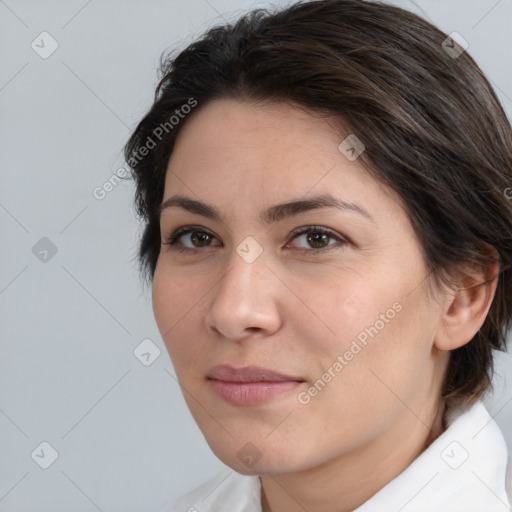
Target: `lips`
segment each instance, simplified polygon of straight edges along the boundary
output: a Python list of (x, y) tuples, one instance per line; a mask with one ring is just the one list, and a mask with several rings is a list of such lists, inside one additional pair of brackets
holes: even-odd
[(243, 368), (234, 368), (228, 365), (219, 365), (210, 369), (207, 376), (212, 390), (216, 395), (232, 406), (247, 407), (261, 405), (297, 390), (305, 381), (299, 377), (287, 375), (264, 368), (252, 366)]
[(210, 379), (238, 383), (261, 382), (283, 382), (287, 381), (304, 382), (304, 380), (298, 377), (282, 374), (269, 369), (255, 366), (251, 366), (237, 369), (228, 365), (217, 365), (210, 369), (207, 376)]

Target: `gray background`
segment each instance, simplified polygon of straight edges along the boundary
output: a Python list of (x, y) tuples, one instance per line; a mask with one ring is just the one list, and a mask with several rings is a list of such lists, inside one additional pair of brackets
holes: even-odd
[[(250, 7), (269, 5), (249, 0), (131, 1), (96, 0), (0, 1), (0, 150), (1, 168), (0, 211), (1, 247), (0, 274), (0, 511), (153, 511), (226, 467), (212, 454), (187, 409), (174, 376), (173, 368), (152, 316), (150, 290), (144, 290), (138, 277), (135, 256), (140, 229), (132, 205), (133, 183), (123, 182), (98, 201), (92, 191), (103, 184), (123, 163), (120, 151), (129, 133), (151, 103), (156, 81), (156, 69), (161, 52), (171, 45), (183, 46), (210, 26), (234, 18)], [(512, 110), (511, 22), (512, 0), (406, 1), (394, 2), (426, 17), (448, 33), (458, 31), (469, 43), (469, 50), (494, 85), (510, 117)], [(495, 394), (486, 401), (512, 448), (512, 356), (499, 356)], [(59, 43), (56, 51), (44, 60), (30, 45), (45, 30)], [(155, 347), (146, 367), (133, 353), (136, 347), (147, 338), (162, 352), (155, 360)], [(50, 449), (38, 446), (45, 440), (58, 452), (58, 458), (46, 470), (39, 466), (50, 458)], [(58, 251), (53, 255), (48, 241), (41, 238), (47, 237)], [(44, 50), (51, 48), (49, 39), (45, 39)]]

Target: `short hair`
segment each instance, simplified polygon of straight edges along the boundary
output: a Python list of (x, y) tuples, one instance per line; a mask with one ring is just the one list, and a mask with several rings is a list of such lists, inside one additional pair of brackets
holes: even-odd
[(175, 56), (163, 53), (154, 102), (127, 142), (124, 154), (136, 184), (135, 205), (144, 225), (138, 252), (141, 274), (152, 283), (161, 245), (159, 207), (163, 198), (166, 170), (177, 135), (188, 119), (213, 99), (239, 99), (257, 105), (266, 102), (284, 103), (336, 119), (342, 135), (344, 128), (363, 142), (365, 149), (358, 160), (376, 178), (396, 192), (418, 236), (426, 266), (435, 283), (448, 282), (462, 267), (487, 266), (495, 261), (486, 249), (490, 244), (499, 255), (499, 273), (495, 296), (483, 325), (470, 342), (452, 351), (442, 391), (447, 403), (476, 401), (490, 388), (493, 375), (493, 350), (506, 351), (506, 336), (511, 323), (512, 277), (512, 129), (494, 90), (470, 55), (438, 28), (407, 10), (373, 1), (347, 0), (320, 0), (295, 3), (282, 10), (255, 9), (233, 22), (213, 27)]

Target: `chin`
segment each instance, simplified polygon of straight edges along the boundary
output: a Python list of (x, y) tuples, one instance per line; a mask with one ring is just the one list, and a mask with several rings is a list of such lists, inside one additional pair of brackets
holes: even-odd
[[(311, 466), (304, 461), (296, 451), (277, 451), (275, 446), (259, 447), (249, 441), (241, 443), (236, 443), (232, 441), (228, 445), (216, 446), (212, 443), (210, 447), (215, 455), (226, 465), (238, 473), (246, 475), (275, 474), (285, 473), (303, 470)], [(235, 443), (240, 446), (235, 448)]]

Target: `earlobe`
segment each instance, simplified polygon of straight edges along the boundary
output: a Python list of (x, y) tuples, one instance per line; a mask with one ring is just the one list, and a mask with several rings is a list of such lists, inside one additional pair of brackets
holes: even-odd
[(483, 325), (495, 295), (499, 273), (499, 264), (496, 262), (488, 267), (487, 272), (481, 272), (477, 274), (466, 275), (460, 279), (459, 287), (446, 293), (446, 299), (443, 309), (442, 324), (435, 338), (435, 346), (440, 350), (453, 350), (466, 344), (472, 339)]

